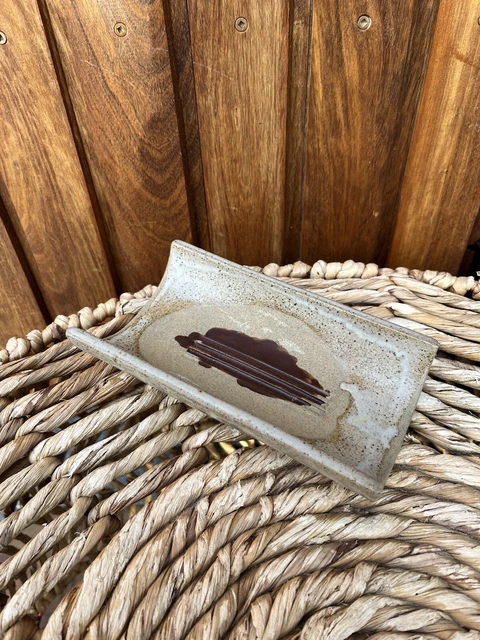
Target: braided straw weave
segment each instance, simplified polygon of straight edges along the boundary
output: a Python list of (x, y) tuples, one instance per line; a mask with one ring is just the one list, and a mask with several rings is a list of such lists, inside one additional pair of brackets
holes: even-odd
[(457, 278), (445, 273), (384, 269), (358, 263), (268, 265), (263, 272), (437, 339), (441, 350), (433, 364), (403, 448), (381, 498), (372, 503), (232, 429), (74, 348), (64, 337), (67, 326), (80, 326), (104, 337), (120, 330), (154, 293), (154, 286), (68, 317), (60, 316), (47, 328), (10, 341), (0, 355), (0, 535), (0, 637), (10, 640), (47, 639), (83, 640), (283, 639), (480, 640), (480, 341), (480, 290), (473, 278)]

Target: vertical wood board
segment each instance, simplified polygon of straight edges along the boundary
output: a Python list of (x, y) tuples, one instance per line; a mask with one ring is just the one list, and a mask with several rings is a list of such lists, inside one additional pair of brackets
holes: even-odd
[(290, 44), (288, 90), (286, 168), (285, 217), (284, 250), (282, 262), (293, 262), (300, 258), (301, 248), (301, 234), (304, 203), (306, 147), (307, 141), (307, 115), (312, 43), (313, 0), (290, 0)]
[(192, 231), (195, 232), (193, 240), (206, 250), (211, 249), (201, 150), (199, 125), (198, 120), (193, 62), (188, 14), (188, 0), (163, 0), (166, 27), (172, 72), (172, 76), (185, 172), (187, 193), (190, 208), (193, 213)]
[[(285, 168), (289, 23), (288, 3), (269, 0), (260, 3), (255, 0), (189, 0), (188, 4), (205, 185), (212, 247), (215, 252), (241, 263), (258, 264), (264, 260), (281, 260), (284, 229)], [(248, 20), (248, 29), (242, 33), (235, 28), (235, 22), (240, 16)]]
[(1, 218), (0, 220), (0, 346), (4, 345), (11, 336), (23, 336), (32, 329), (42, 329), (45, 324), (45, 320), (40, 310), (16, 252)]
[[(176, 238), (191, 240), (191, 231), (165, 28), (162, 0), (140, 3), (133, 0), (116, 0), (107, 3), (84, 0), (46, 0), (68, 85), (106, 228), (122, 289), (134, 291), (149, 283), (158, 283), (167, 262), (171, 240)], [(116, 30), (125, 27), (126, 35), (117, 35)]]
[(480, 0), (464, 0), (457, 2), (441, 0), (430, 60), (404, 181), (396, 230), (388, 264), (402, 263), (411, 268), (442, 270), (457, 272), (475, 222), (480, 203), (480, 29), (478, 22), (480, 13)]
[(0, 47), (0, 76), (2, 80), (2, 99), (0, 103), (0, 136), (3, 144), (0, 159), (0, 196), (16, 230), (33, 273), (51, 314), (74, 312), (83, 306), (104, 300), (115, 293), (97, 226), (52, 62), (36, 0), (25, 0), (20, 3), (10, 0), (6, 0), (2, 5), (1, 23), (8, 39), (7, 44)]
[[(406, 0), (402, 2), (386, 2), (382, 0), (323, 0), (314, 4), (312, 68), (307, 149), (306, 184), (302, 255), (304, 259), (345, 260), (351, 258), (365, 262), (385, 262), (393, 233), (401, 186), (437, 9), (437, 0)], [(356, 24), (362, 14), (371, 17), (371, 27), (363, 32)]]

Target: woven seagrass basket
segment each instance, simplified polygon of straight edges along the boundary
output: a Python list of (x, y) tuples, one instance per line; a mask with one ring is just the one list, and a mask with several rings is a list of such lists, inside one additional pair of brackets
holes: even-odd
[(22, 339), (11, 339), (0, 355), (0, 489), (1, 596), (0, 637), (10, 640), (45, 639), (131, 640), (232, 639), (435, 639), (472, 640), (480, 637), (480, 344), (480, 286), (471, 278), (457, 278), (445, 273), (384, 269), (352, 262), (327, 264), (321, 261), (314, 264), (268, 265), (263, 272), (437, 339), (440, 346), (400, 455), (381, 498), (372, 503), (257, 442), (76, 349), (64, 337), (66, 326), (80, 326), (104, 337), (122, 328), (153, 294), (154, 286), (68, 317), (58, 317), (53, 324)]

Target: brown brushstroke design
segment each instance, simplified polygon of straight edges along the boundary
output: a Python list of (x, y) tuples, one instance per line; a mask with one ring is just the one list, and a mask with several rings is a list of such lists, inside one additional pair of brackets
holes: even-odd
[(236, 378), (239, 385), (263, 395), (289, 401), (299, 405), (324, 405), (330, 393), (309, 373), (297, 365), (297, 359), (274, 340), (255, 338), (241, 332), (220, 328), (212, 328), (204, 335), (194, 332), (186, 336), (177, 335), (174, 339), (188, 352), (197, 357), (199, 364), (207, 368), (214, 367)]

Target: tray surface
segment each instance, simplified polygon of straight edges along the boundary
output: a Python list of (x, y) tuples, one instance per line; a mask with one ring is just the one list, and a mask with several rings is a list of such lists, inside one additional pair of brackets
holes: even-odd
[(108, 339), (100, 339), (79, 329), (70, 329), (67, 333), (72, 342), (81, 348), (227, 423), (234, 425), (337, 481), (369, 497), (376, 497), (382, 489), (400, 448), (437, 346), (435, 341), (243, 267), (177, 240), (172, 246), (168, 267), (156, 294), (142, 312), (124, 329)]

